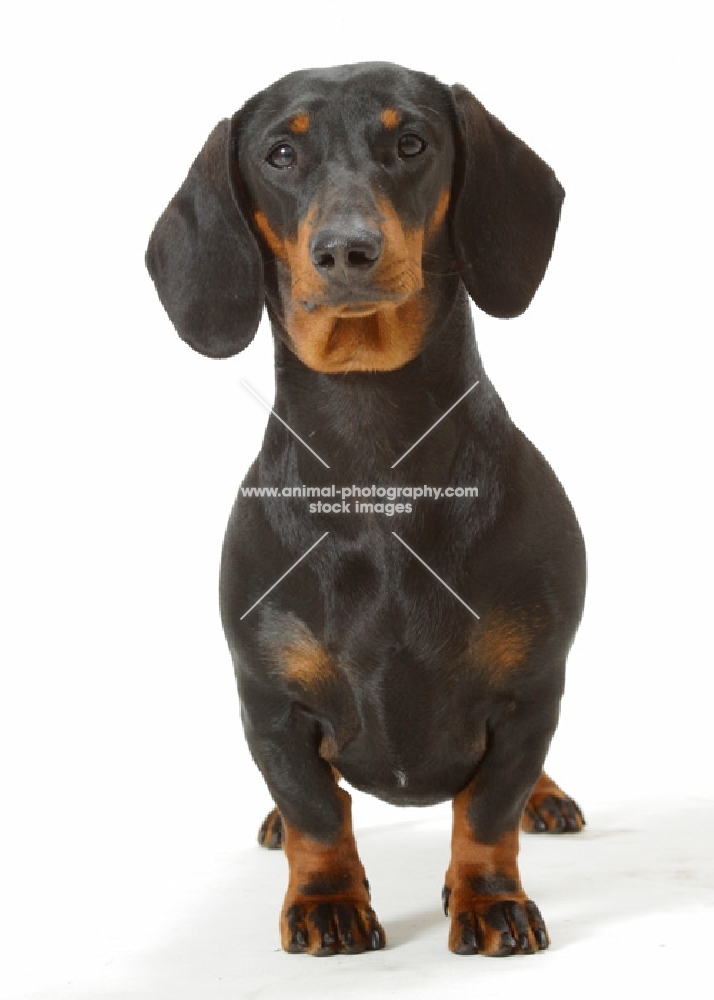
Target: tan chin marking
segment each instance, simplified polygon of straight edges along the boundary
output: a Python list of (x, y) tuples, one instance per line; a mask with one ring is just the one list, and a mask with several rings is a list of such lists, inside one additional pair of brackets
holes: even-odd
[(324, 373), (336, 373), (354, 371), (389, 371), (403, 366), (419, 352), (423, 337), (423, 308), (419, 296), (415, 296), (400, 305), (389, 304), (368, 315), (359, 317), (341, 316), (326, 307), (319, 307), (312, 313), (294, 313), (289, 329), (295, 352), (308, 367)]

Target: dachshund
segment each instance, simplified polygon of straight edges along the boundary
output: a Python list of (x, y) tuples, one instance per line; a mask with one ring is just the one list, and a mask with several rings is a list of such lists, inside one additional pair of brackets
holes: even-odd
[(340, 780), (398, 806), (453, 802), (451, 858), (442, 895), (453, 953), (495, 956), (537, 953), (550, 943), (543, 919), (521, 885), (517, 861), (519, 831), (576, 832), (585, 822), (577, 805), (541, 770), (559, 715), (566, 659), (583, 611), (586, 552), (569, 499), (544, 458), (512, 421), (479, 360), (469, 299), (490, 316), (511, 319), (526, 310), (550, 261), (564, 193), (552, 169), (462, 87), (384, 62), (293, 72), (248, 100), (238, 113), (216, 126), (151, 235), (145, 260), (161, 301), (180, 337), (206, 357), (229, 358), (249, 345), (266, 307), (275, 341), (276, 392), (261, 451), (248, 473), (228, 523), (221, 562), (220, 605), (224, 629), (234, 664), (247, 743), (275, 803), (258, 836), (264, 846), (285, 848), (290, 877), (279, 923), (284, 950), (321, 956), (381, 949), (386, 944), (353, 836), (350, 797)]

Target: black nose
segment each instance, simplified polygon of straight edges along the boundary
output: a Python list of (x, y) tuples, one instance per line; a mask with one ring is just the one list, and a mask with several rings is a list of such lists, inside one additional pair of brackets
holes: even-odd
[(346, 276), (358, 272), (367, 272), (377, 264), (382, 252), (383, 237), (379, 231), (365, 229), (322, 229), (314, 235), (311, 242), (311, 255), (314, 266), (325, 278), (340, 275)]

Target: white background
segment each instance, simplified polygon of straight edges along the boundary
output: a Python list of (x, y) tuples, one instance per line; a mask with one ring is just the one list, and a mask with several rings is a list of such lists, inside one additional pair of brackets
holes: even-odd
[[(565, 988), (612, 987), (614, 970), (635, 988), (693, 985), (714, 930), (710, 833), (714, 816), (711, 740), (710, 480), (711, 88), (705, 3), (448, 3), (416, 5), (272, 0), (264, 3), (31, 4), (5, 18), (2, 69), (2, 423), (3, 431), (2, 606), (2, 968), (8, 997), (243, 997), (327, 990), (433, 996), (470, 984), (496, 997), (524, 989), (537, 998)], [(498, 963), (450, 957), (438, 896), (448, 853), (448, 806), (400, 812), (356, 795), (355, 823), (391, 948), (379, 955), (319, 962), (276, 952), (285, 861), (253, 846), (257, 825), (271, 803), (244, 745), (232, 672), (217, 613), (217, 568), (223, 530), (238, 485), (260, 444), (266, 415), (239, 381), (272, 398), (272, 344), (266, 324), (245, 353), (225, 363), (201, 358), (177, 339), (142, 264), (148, 234), (215, 122), (292, 68), (387, 59), (464, 84), (554, 167), (567, 193), (553, 260), (532, 308), (515, 322), (477, 316), (477, 335), (487, 369), (515, 419), (551, 461), (572, 499), (588, 544), (590, 579), (586, 617), (572, 654), (562, 721), (549, 758), (550, 772), (582, 803), (590, 822), (584, 837), (526, 842), (527, 886), (549, 918), (554, 947), (544, 956)]]

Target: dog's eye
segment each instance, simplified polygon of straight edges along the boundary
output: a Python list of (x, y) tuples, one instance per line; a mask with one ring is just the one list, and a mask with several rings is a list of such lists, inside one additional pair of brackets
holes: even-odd
[(294, 148), (290, 145), (286, 143), (280, 143), (271, 150), (266, 158), (268, 163), (279, 169), (284, 169), (293, 166), (296, 161), (296, 153)]
[(427, 144), (421, 137), (414, 133), (406, 133), (400, 137), (398, 144), (398, 151), (401, 158), (411, 158), (419, 155), (426, 149)]

